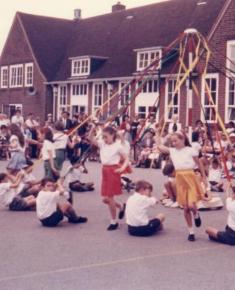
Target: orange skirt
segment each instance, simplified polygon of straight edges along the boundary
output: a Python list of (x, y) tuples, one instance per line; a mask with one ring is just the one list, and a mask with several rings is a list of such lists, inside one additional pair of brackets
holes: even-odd
[(101, 195), (104, 196), (108, 197), (112, 197), (116, 195), (120, 195), (122, 194), (121, 181), (121, 177), (120, 173), (116, 173), (115, 170), (121, 167), (118, 165), (104, 165), (102, 169), (102, 180)]
[(177, 200), (180, 206), (190, 206), (197, 203), (199, 200), (203, 199), (204, 193), (202, 187), (198, 178), (193, 170), (176, 170), (176, 182)]

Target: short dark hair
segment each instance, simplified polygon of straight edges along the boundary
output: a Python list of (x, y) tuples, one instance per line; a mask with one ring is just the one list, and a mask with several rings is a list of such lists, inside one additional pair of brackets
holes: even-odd
[(0, 173), (0, 184), (7, 176), (5, 173)]
[(107, 127), (106, 126), (103, 130), (103, 133), (108, 133), (108, 134), (113, 136), (114, 137), (114, 141), (116, 141), (117, 137), (117, 131), (114, 127), (110, 126)]
[(164, 167), (162, 173), (163, 171), (163, 175), (168, 176), (174, 173), (175, 169), (175, 168), (172, 162), (168, 162)]
[(48, 182), (54, 183), (54, 180), (51, 178), (43, 178), (41, 181), (41, 186), (43, 187), (48, 183), (50, 183)]
[(58, 131), (63, 131), (64, 129), (63, 123), (61, 121), (57, 121), (54, 125), (55, 129)]
[(42, 128), (41, 132), (44, 136), (44, 139), (49, 141), (53, 142), (53, 134), (51, 129), (47, 127), (43, 127), (45, 128)]
[(3, 129), (7, 129), (7, 126), (5, 125), (1, 125), (0, 129), (3, 130)]
[(151, 192), (153, 189), (153, 188), (152, 184), (146, 181), (142, 180), (138, 181), (137, 180), (136, 186), (135, 188), (136, 192), (140, 192), (138, 191), (149, 189)]

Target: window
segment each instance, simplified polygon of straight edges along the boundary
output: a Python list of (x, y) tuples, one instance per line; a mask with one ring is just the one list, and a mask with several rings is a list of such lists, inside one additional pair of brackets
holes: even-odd
[[(154, 93), (158, 92), (158, 80), (151, 80), (147, 82), (146, 83), (143, 88), (141, 92), (144, 93)], [(141, 82), (139, 82), (139, 87), (141, 84)]]
[(206, 83), (207, 83), (211, 93), (211, 96), (215, 105), (215, 107), (210, 100), (210, 98), (207, 90), (206, 89), (205, 83), (201, 84), (203, 85), (202, 92), (202, 98), (203, 98), (202, 102), (204, 110), (204, 112), (202, 112), (202, 118), (206, 120), (207, 121), (212, 123), (216, 121), (216, 115), (215, 110), (217, 110), (218, 94), (218, 74), (208, 74), (205, 79)]
[(139, 106), (138, 109), (138, 114), (139, 118), (145, 119), (147, 117), (154, 117), (155, 119), (157, 118), (157, 114), (158, 108), (156, 107), (148, 106), (150, 107), (144, 106)]
[(59, 111), (61, 112), (65, 111), (69, 111), (68, 101), (67, 94), (67, 86), (60, 86), (59, 89), (59, 94), (58, 98), (59, 104), (58, 103)]
[(29, 63), (25, 64), (25, 87), (29, 87), (33, 86), (33, 63)]
[(169, 121), (171, 120), (173, 115), (175, 114), (179, 116), (179, 97), (180, 92), (179, 91), (174, 94), (176, 86), (176, 80), (172, 80), (169, 80), (166, 86), (166, 104), (165, 109), (166, 107), (165, 116), (166, 120)]
[(228, 58), (226, 67), (231, 71), (228, 74), (229, 78), (227, 78), (226, 83), (226, 107), (225, 105), (226, 109), (227, 107), (225, 115), (226, 122), (233, 121), (235, 121), (235, 40), (233, 41), (228, 41), (227, 46), (227, 56)]
[(72, 95), (74, 96), (87, 95), (88, 93), (87, 84), (74, 84), (76, 85), (72, 85)]
[(90, 74), (90, 59), (75, 59), (73, 60), (72, 61), (72, 77), (75, 76), (86, 76)]
[(10, 66), (10, 86), (11, 88), (22, 87), (23, 85), (23, 65), (21, 64), (19, 65), (14, 65)]
[(1, 88), (8, 88), (8, 67), (6, 66), (2, 67), (1, 68)]
[(102, 106), (103, 102), (103, 84), (94, 84), (94, 92), (93, 97), (94, 95), (93, 101), (94, 99), (93, 104), (93, 110), (94, 112)]
[[(128, 85), (126, 84), (129, 82), (125, 81), (127, 82), (123, 81), (125, 82), (120, 82), (120, 86), (119, 89), (121, 94), (119, 100), (118, 107), (120, 108), (124, 106), (127, 106), (127, 105), (130, 101), (131, 96), (132, 94), (131, 85), (126, 86)], [(125, 114), (130, 115), (130, 106), (128, 106), (127, 109), (125, 113)], [(125, 89), (122, 88), (126, 87), (125, 88)]]
[[(158, 59), (160, 60), (162, 53), (163, 52), (159, 49), (157, 50), (145, 51), (141, 51), (137, 52), (137, 71), (140, 71), (144, 69), (150, 65), (154, 60)], [(160, 61), (157, 69), (160, 69), (161, 63)]]

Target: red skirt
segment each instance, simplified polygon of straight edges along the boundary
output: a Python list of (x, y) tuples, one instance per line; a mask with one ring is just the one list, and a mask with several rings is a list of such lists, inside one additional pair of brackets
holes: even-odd
[(115, 170), (121, 167), (118, 165), (104, 165), (102, 169), (102, 182), (101, 195), (104, 196), (108, 197), (112, 197), (116, 195), (120, 195), (122, 194), (121, 181), (121, 177), (120, 173), (116, 173)]

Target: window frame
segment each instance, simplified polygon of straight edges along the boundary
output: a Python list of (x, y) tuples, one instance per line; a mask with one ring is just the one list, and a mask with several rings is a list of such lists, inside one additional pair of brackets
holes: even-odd
[(88, 96), (88, 83), (74, 83), (72, 84), (71, 85), (71, 96)]
[[(93, 83), (93, 91), (92, 106), (92, 110), (94, 114), (98, 109), (100, 109), (104, 103), (104, 85), (101, 81), (100, 83)], [(102, 86), (101, 102), (101, 105), (97, 105), (95, 101), (96, 101), (96, 87), (98, 86)], [(101, 95), (97, 96), (100, 97), (100, 96)]]
[[(71, 77), (87, 76), (90, 75), (91, 63), (91, 59), (89, 58), (73, 58), (71, 62)], [(75, 66), (77, 67), (76, 69), (78, 70), (79, 67), (79, 72), (76, 72), (75, 70)], [(84, 65), (85, 62), (87, 62), (87, 65)], [(75, 65), (77, 64), (79, 64), (80, 65)]]
[[(142, 71), (151, 64), (153, 60), (152, 61), (151, 54), (154, 53), (158, 53), (159, 57), (160, 60), (162, 56), (162, 49), (152, 49), (150, 50), (141, 50), (137, 51), (137, 64), (136, 68), (138, 72), (140, 72)], [(156, 70), (161, 69), (161, 59), (158, 66), (156, 69)], [(146, 65), (144, 66), (140, 66), (141, 61), (144, 62), (146, 62)], [(141, 59), (141, 55), (145, 55), (144, 59), (142, 61)], [(147, 59), (146, 57), (147, 55)]]
[(69, 101), (68, 94), (68, 86), (66, 85), (59, 85), (58, 90), (58, 115), (59, 115), (64, 111), (70, 111), (70, 107), (68, 101)]
[[(225, 122), (227, 123), (231, 121), (235, 121), (235, 120), (230, 119), (229, 114), (230, 116), (229, 111), (231, 109), (235, 109), (235, 99), (234, 101), (234, 105), (229, 105), (230, 91), (230, 84), (231, 80), (228, 78), (226, 78), (226, 82), (225, 99)], [(227, 45), (226, 54), (229, 59), (227, 59), (226, 63), (226, 67), (229, 68), (231, 68), (231, 62), (228, 60), (231, 59), (231, 47), (234, 46), (235, 48), (235, 40), (229, 40), (231, 41), (227, 41)], [(234, 80), (234, 86), (235, 84), (235, 73), (233, 74), (232, 72), (228, 72), (229, 76), (233, 78)], [(234, 93), (235, 95), (235, 92)]]
[[(12, 88), (18, 88), (23, 87), (24, 81), (24, 68), (23, 64), (18, 64), (16, 65), (11, 65), (9, 66), (10, 70), (9, 87)], [(15, 80), (15, 84), (12, 84), (13, 70), (14, 69), (16, 69), (16, 75), (14, 76)], [(22, 83), (18, 83), (19, 78), (20, 76), (17, 72), (20, 69), (22, 69), (21, 82)]]
[[(24, 83), (25, 87), (33, 87), (34, 77), (34, 64), (32, 63), (26, 63), (25, 66), (24, 76), (25, 78)], [(31, 75), (32, 73), (31, 79), (31, 83), (28, 82), (28, 68), (32, 68), (32, 70)]]
[[(180, 101), (181, 91), (179, 88), (178, 95), (178, 104), (176, 105), (170, 106), (169, 103), (169, 82), (172, 81), (176, 82), (177, 84), (177, 79), (175, 78), (170, 78), (166, 84), (165, 93), (165, 118), (166, 122), (170, 122), (171, 120), (171, 118), (169, 118), (170, 110), (172, 108), (178, 108), (177, 113), (178, 117), (180, 118)], [(174, 111), (173, 110), (173, 114), (176, 114)], [(174, 84), (174, 89), (175, 91), (175, 86)], [(172, 95), (174, 91), (173, 90), (173, 92), (171, 92)]]
[[(2, 66), (1, 69), (1, 78), (0, 82), (1, 86), (1, 89), (5, 89), (9, 87), (9, 67), (7, 66)], [(7, 77), (5, 81), (4, 77), (4, 71), (8, 72), (7, 73)], [(6, 83), (8, 84), (4, 85), (4, 81), (8, 82)]]
[[(202, 80), (201, 98), (201, 102), (205, 113), (205, 110), (208, 108), (214, 109), (212, 108), (215, 106), (211, 105), (205, 105), (206, 95), (205, 81), (208, 79), (216, 79), (216, 101), (215, 108), (216, 106), (216, 111), (218, 110), (218, 106), (219, 92), (219, 73), (208, 73), (207, 75), (206, 73), (205, 79)], [(216, 117), (215, 120), (205, 120), (205, 117), (203, 112), (201, 109), (201, 120), (205, 121), (208, 123), (212, 124), (216, 123)]]

